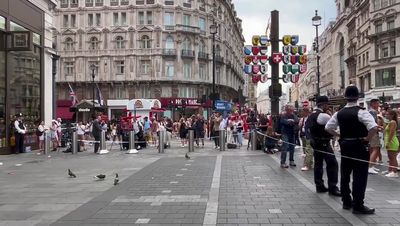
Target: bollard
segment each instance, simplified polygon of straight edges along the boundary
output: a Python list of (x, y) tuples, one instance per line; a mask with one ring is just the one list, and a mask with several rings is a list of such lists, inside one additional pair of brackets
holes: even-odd
[(103, 131), (101, 132), (100, 145), (100, 149), (99, 154), (107, 154), (109, 152), (106, 148), (105, 135), (105, 131)]
[(189, 137), (188, 148), (188, 152), (194, 152), (194, 130), (189, 130)]
[(50, 152), (51, 146), (51, 140), (50, 133), (49, 131), (45, 131), (44, 134), (44, 154), (46, 155)]
[(160, 153), (164, 153), (164, 148), (165, 132), (167, 131), (159, 131), (159, 137), (158, 152)]
[(251, 150), (256, 151), (257, 149), (257, 134), (256, 130), (252, 130), (251, 133)]
[(71, 146), (72, 150), (72, 154), (76, 154), (78, 151), (78, 144), (79, 146), (77, 139), (77, 132), (74, 131), (72, 134), (72, 142)]
[(129, 151), (128, 149), (126, 153), (129, 154), (137, 154), (138, 152), (138, 151), (135, 147), (135, 133), (134, 131), (130, 131), (129, 136)]
[(220, 147), (220, 151), (225, 151), (225, 147), (226, 137), (225, 138), (226, 134), (226, 131), (224, 130), (220, 130), (219, 133), (219, 139)]

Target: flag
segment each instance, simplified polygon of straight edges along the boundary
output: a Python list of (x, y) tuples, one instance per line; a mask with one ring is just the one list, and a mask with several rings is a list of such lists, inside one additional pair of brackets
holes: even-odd
[(101, 92), (97, 83), (96, 84), (96, 94), (97, 100), (100, 106), (103, 106), (104, 104), (103, 96), (102, 96)]
[(72, 106), (75, 106), (78, 101), (76, 97), (76, 95), (71, 85), (70, 84), (69, 82), (68, 84), (70, 92), (69, 90), (69, 96), (72, 103)]

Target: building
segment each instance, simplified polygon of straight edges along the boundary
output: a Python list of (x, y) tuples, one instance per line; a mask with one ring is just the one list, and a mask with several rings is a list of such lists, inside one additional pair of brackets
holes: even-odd
[(55, 0), (2, 0), (0, 3), (0, 154), (10, 153), (13, 145), (12, 139), (14, 131), (11, 126), (16, 113), (22, 113), (28, 130), (25, 136), (25, 146), (29, 149), (37, 148), (35, 130), (42, 119), (49, 125), (53, 117), (52, 80), (52, 70), (53, 60), (58, 59), (53, 48), (52, 50), (52, 38), (53, 10), (57, 3)]
[[(57, 95), (59, 100), (68, 99), (69, 93), (68, 83), (70, 84), (79, 100), (93, 98), (93, 82), (97, 83), (108, 108), (112, 109), (109, 117), (115, 118), (124, 113), (125, 106), (120, 104), (131, 99), (159, 99), (166, 110), (163, 115), (171, 116), (174, 111), (176, 119), (184, 108), (186, 114), (201, 113), (206, 116), (206, 109), (211, 107), (211, 101), (201, 105), (198, 100), (204, 95), (208, 98), (212, 90), (212, 37), (209, 26), (214, 23), (218, 25), (215, 44), (216, 62), (216, 85), (221, 99), (230, 101), (238, 96), (237, 90), (245, 84), (242, 71), (242, 55), (244, 39), (242, 35), (241, 21), (237, 15), (231, 0), (219, 1), (200, 0), (196, 1), (184, 0), (62, 0), (56, 12), (56, 33), (57, 47), (61, 56), (61, 72), (57, 78)], [(96, 66), (93, 80), (90, 65)]]

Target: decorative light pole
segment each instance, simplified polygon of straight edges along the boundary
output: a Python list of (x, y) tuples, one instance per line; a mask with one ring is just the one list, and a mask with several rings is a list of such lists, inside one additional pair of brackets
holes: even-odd
[(215, 23), (215, 19), (213, 23), (213, 24), (210, 25), (210, 32), (212, 35), (212, 52), (213, 56), (212, 61), (213, 59), (212, 72), (212, 109), (216, 108), (215, 107), (216, 94), (215, 91), (215, 83), (216, 65), (216, 60), (215, 43), (215, 36), (217, 33), (217, 26)]
[(94, 81), (95, 75), (96, 66), (95, 64), (91, 64), (90, 67), (90, 69), (92, 73), (91, 76), (92, 74), (92, 99), (93, 103), (92, 110), (92, 116), (95, 117), (95, 85)]
[(318, 32), (318, 28), (321, 24), (321, 16), (318, 15), (318, 10), (315, 10), (315, 15), (312, 19), (312, 23), (314, 27), (315, 25), (316, 31), (316, 39), (314, 47), (315, 53), (316, 51), (317, 61), (317, 96), (320, 96), (320, 73), (319, 62), (320, 58), (319, 53), (319, 41)]

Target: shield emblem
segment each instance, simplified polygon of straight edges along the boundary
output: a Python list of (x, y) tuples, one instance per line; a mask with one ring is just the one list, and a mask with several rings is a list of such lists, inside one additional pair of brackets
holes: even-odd
[(288, 64), (286, 64), (282, 65), (283, 74), (284, 73), (286, 74), (291, 73), (292, 65)]
[(252, 50), (253, 55), (258, 55), (258, 54), (260, 51), (260, 47), (256, 46), (254, 46), (253, 45)]
[(272, 61), (277, 64), (279, 64), (282, 60), (282, 53), (278, 52), (280, 53), (272, 53)]
[(299, 48), (299, 54), (302, 55), (306, 53), (307, 52), (307, 48), (306, 45), (300, 45)]
[(258, 64), (259, 58), (258, 60), (258, 56), (252, 56), (252, 60), (253, 64)]
[(252, 69), (253, 74), (258, 74), (260, 71), (260, 65), (254, 65), (253, 64)]
[(253, 46), (255, 46), (259, 45), (260, 41), (260, 36), (256, 35), (255, 34), (252, 38), (252, 42)]
[(290, 65), (292, 66), (291, 69), (292, 74), (298, 74), (299, 72), (299, 67), (301, 67), (297, 64), (293, 64), (295, 65)]
[(306, 64), (307, 62), (307, 55), (301, 55), (299, 61), (300, 64)]
[(262, 46), (261, 45), (260, 50), (261, 55), (266, 55), (268, 51), (268, 47), (266, 46)]
[(290, 50), (291, 54), (294, 55), (298, 53), (299, 51), (299, 46), (294, 46), (296, 45), (292, 46), (291, 45)]
[(252, 65), (244, 65), (244, 68), (243, 69), (246, 74), (250, 74), (252, 71)]
[(252, 82), (255, 84), (257, 84), (260, 79), (261, 78), (257, 75), (253, 75), (252, 78)]
[(265, 75), (267, 73), (268, 69), (267, 65), (260, 65), (260, 70), (261, 74)]
[(288, 83), (290, 80), (290, 75), (288, 74), (283, 74), (282, 79), (282, 80), (284, 83)]
[(248, 65), (252, 62), (252, 56), (246, 56), (244, 59), (245, 64)]
[(291, 45), (297, 45), (299, 41), (299, 35), (292, 35), (291, 38)]
[(263, 45), (267, 45), (269, 41), (267, 36), (266, 35), (262, 35), (261, 37), (260, 35), (260, 44)]
[(290, 77), (292, 78), (290, 79), (292, 83), (297, 83), (298, 82), (300, 77), (299, 76), (298, 74), (292, 74)]
[(290, 53), (290, 46), (284, 46), (283, 45), (282, 50), (283, 55), (286, 55)]
[(290, 35), (285, 35), (284, 37), (283, 35), (282, 41), (284, 45), (289, 45), (290, 44), (292, 39)]
[(291, 55), (284, 55), (282, 60), (284, 64), (289, 64), (290, 63)]
[(300, 64), (300, 69), (299, 70), (300, 74), (304, 74), (307, 70), (307, 64), (302, 64), (301, 66)]
[(268, 61), (268, 56), (264, 55), (263, 56), (259, 56), (258, 59), (260, 60), (261, 64), (266, 64)]
[(260, 82), (263, 83), (267, 82), (268, 78), (268, 76), (266, 75), (261, 75)]
[(291, 63), (294, 64), (298, 63), (300, 56), (297, 55), (293, 55), (289, 57), (291, 57)]
[(244, 54), (247, 55), (251, 55), (252, 51), (252, 46), (251, 45), (248, 45), (244, 46)]

